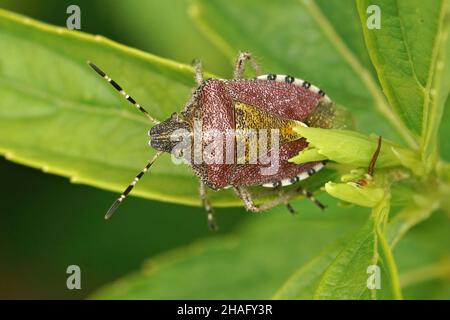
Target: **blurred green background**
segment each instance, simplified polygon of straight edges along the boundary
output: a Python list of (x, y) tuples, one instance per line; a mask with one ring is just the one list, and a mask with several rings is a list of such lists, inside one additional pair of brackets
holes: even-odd
[[(72, 184), (67, 179), (51, 175), (6, 161), (2, 158), (0, 162), (0, 189), (2, 205), (0, 211), (0, 299), (30, 298), (83, 298), (102, 285), (139, 268), (143, 260), (170, 249), (188, 244), (197, 239), (222, 235), (230, 231), (245, 218), (244, 209), (218, 209), (216, 214), (220, 229), (217, 235), (209, 232), (206, 226), (206, 218), (202, 208), (182, 206), (134, 198), (130, 198), (126, 203), (126, 214), (119, 214), (108, 222), (103, 219), (104, 212), (115, 199), (116, 194), (89, 187)], [(13, 0), (0, 2), (0, 7), (52, 24), (65, 27), (68, 15), (65, 11), (70, 4), (78, 4), (81, 9), (81, 31), (93, 34), (101, 34), (118, 42), (185, 63), (190, 63), (193, 58), (200, 57), (208, 70), (217, 73), (231, 73), (229, 62), (200, 35), (186, 13), (188, 3), (182, 0), (160, 1), (81, 1), (41, 0), (37, 1)], [(82, 272), (82, 290), (66, 290), (66, 267), (72, 264), (80, 265)]]

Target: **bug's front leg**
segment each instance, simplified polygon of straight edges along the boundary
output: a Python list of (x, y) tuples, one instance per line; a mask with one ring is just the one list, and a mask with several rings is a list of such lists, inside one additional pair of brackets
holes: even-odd
[(234, 74), (234, 79), (240, 79), (243, 77), (245, 70), (247, 60), (248, 61), (252, 64), (251, 65), (255, 71), (256, 75), (261, 75), (261, 69), (252, 56), (251, 53), (247, 52), (240, 52), (236, 60)]
[(207, 215), (207, 219), (209, 228), (214, 231), (218, 230), (218, 227), (215, 221), (214, 216), (214, 211), (209, 202), (207, 198), (206, 190), (206, 186), (203, 181), (200, 180), (200, 185), (199, 189), (200, 197), (202, 204), (206, 211)]

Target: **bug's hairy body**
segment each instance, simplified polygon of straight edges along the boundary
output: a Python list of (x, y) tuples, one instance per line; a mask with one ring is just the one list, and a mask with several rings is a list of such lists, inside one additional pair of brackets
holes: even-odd
[[(196, 123), (200, 123), (200, 132), (214, 131), (223, 134), (230, 130), (236, 132), (231, 142), (232, 162), (188, 161), (200, 180), (200, 199), (207, 212), (209, 226), (214, 229), (213, 211), (206, 194), (206, 185), (215, 190), (228, 187), (232, 187), (238, 197), (242, 199), (247, 210), (254, 212), (259, 212), (280, 204), (285, 204), (290, 212), (295, 212), (288, 201), (300, 194), (314, 201), (321, 209), (325, 207), (309, 192), (301, 186), (284, 193), (280, 187), (298, 182), (312, 175), (324, 166), (325, 162), (311, 162), (299, 165), (287, 161), (308, 146), (308, 142), (292, 129), (299, 125), (326, 128), (331, 128), (337, 123), (335, 105), (322, 90), (303, 80), (291, 76), (270, 74), (260, 76), (259, 67), (248, 52), (241, 52), (236, 61), (233, 80), (217, 79), (204, 80), (200, 62), (195, 63), (195, 79), (199, 85), (180, 114), (174, 113), (167, 119), (161, 122), (156, 120), (112, 79), (94, 64), (89, 62), (90, 66), (151, 121), (155, 124), (149, 131), (150, 146), (158, 151), (108, 210), (106, 218), (110, 217), (131, 191), (136, 184), (163, 152), (174, 153), (179, 143), (186, 136), (193, 137), (188, 148), (195, 157), (195, 145), (199, 138), (195, 136)], [(237, 153), (239, 145), (246, 147), (257, 146), (257, 151), (263, 150), (260, 144), (263, 136), (268, 142), (264, 153), (257, 152), (258, 160), (265, 156), (274, 156), (278, 165), (277, 171), (267, 174), (260, 173), (268, 166), (262, 161), (247, 163), (250, 158), (250, 150), (241, 154)], [(246, 186), (261, 185), (274, 188), (272, 192), (277, 198), (259, 205), (254, 204), (253, 197)], [(258, 76), (252, 79), (243, 79), (246, 61), (250, 61)], [(200, 146), (205, 147), (217, 137), (201, 136)], [(250, 140), (246, 133), (257, 129), (256, 140)], [(184, 132), (184, 136), (179, 134), (180, 130)], [(228, 153), (228, 149), (224, 151), (213, 151)]]
[[(233, 80), (211, 79), (204, 81), (196, 91), (183, 113), (184, 120), (192, 125), (195, 120), (201, 120), (203, 132), (214, 130), (224, 134), (228, 130), (235, 130), (243, 133), (244, 141), (240, 141), (241, 136), (237, 134), (233, 145), (227, 147), (236, 154), (237, 150), (236, 144), (240, 142), (248, 147), (250, 143), (245, 131), (267, 129), (268, 152), (269, 156), (273, 151), (270, 147), (272, 129), (276, 129), (279, 134), (279, 170), (271, 175), (260, 175), (260, 169), (268, 165), (260, 163), (252, 164), (248, 163), (240, 164), (236, 157), (234, 163), (209, 163), (193, 164), (192, 167), (201, 180), (213, 189), (219, 189), (230, 186), (247, 186), (256, 185), (277, 186), (281, 181), (285, 185), (289, 182), (303, 179), (309, 176), (308, 172), (317, 171), (323, 166), (321, 162), (313, 162), (302, 165), (297, 165), (287, 161), (307, 146), (306, 140), (294, 132), (293, 127), (300, 125), (308, 125), (326, 127), (328, 123), (310, 118), (319, 104), (327, 105), (332, 103), (328, 98), (320, 95), (311, 89), (310, 85), (305, 87), (294, 82), (279, 82), (267, 79), (274, 75), (268, 75), (252, 79)], [(203, 137), (202, 144), (206, 145), (212, 141)], [(259, 145), (259, 134), (258, 139), (253, 142)], [(248, 160), (247, 152), (244, 159)]]

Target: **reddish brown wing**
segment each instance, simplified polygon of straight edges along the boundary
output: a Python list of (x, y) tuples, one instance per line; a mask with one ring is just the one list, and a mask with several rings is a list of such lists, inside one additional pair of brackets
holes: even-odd
[[(321, 97), (318, 93), (303, 87), (289, 83), (264, 80), (235, 80), (227, 81), (212, 79), (207, 82), (202, 89), (200, 106), (203, 120), (202, 127), (204, 131), (213, 129), (224, 133), (227, 129), (235, 129), (233, 102), (238, 101), (243, 102), (261, 109), (282, 118), (304, 121), (310, 113), (317, 105)], [(263, 164), (203, 164), (194, 166), (194, 169), (204, 182), (214, 189), (219, 189), (229, 185), (259, 185), (267, 182), (285, 180), (300, 174), (315, 166), (318, 163), (309, 163), (301, 166), (293, 164), (287, 161), (307, 146), (307, 142), (303, 139), (280, 145), (279, 170), (271, 175), (261, 175), (261, 169), (268, 167)], [(226, 157), (224, 149), (223, 160)], [(208, 140), (203, 143), (208, 145)]]
[[(281, 81), (259, 80), (240, 80), (226, 82), (226, 88), (232, 100), (239, 101), (250, 104), (275, 115), (283, 118), (304, 121), (317, 105), (322, 96), (317, 93), (305, 87)], [(307, 147), (307, 142), (303, 139), (286, 143), (280, 146), (279, 161), (279, 169), (274, 175), (262, 175), (261, 170), (267, 165), (251, 165), (249, 164), (237, 166), (230, 180), (230, 184), (235, 185), (257, 185), (269, 182), (280, 181), (294, 177), (315, 167), (319, 163), (315, 162), (309, 163), (300, 166), (287, 161), (289, 159), (298, 154), (298, 152)]]
[(301, 86), (290, 83), (276, 81), (262, 80), (238, 80), (234, 81), (229, 81), (225, 82), (225, 88), (232, 100), (246, 103), (257, 107), (265, 111), (283, 118), (304, 121), (311, 112), (317, 105), (321, 97), (318, 93)]

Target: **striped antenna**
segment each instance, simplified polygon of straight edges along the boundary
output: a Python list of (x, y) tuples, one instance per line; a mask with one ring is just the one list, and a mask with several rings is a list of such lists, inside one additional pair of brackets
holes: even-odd
[(111, 217), (118, 207), (128, 195), (132, 190), (137, 183), (142, 177), (150, 168), (152, 165), (156, 160), (162, 153), (162, 151), (158, 151), (154, 156), (146, 165), (140, 173), (136, 175), (134, 179), (120, 196), (112, 205), (107, 212), (105, 216), (105, 219), (109, 219)]
[(117, 82), (112, 79), (104, 72), (92, 62), (88, 61), (89, 66), (94, 70), (102, 77), (108, 81), (117, 91), (125, 97), (125, 99), (131, 103), (149, 119), (152, 123), (156, 124), (160, 123), (159, 121), (154, 118), (139, 104), (129, 95), (125, 92)]

